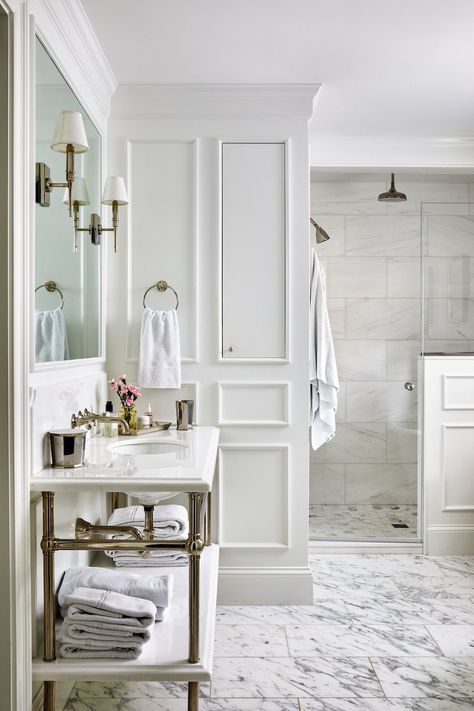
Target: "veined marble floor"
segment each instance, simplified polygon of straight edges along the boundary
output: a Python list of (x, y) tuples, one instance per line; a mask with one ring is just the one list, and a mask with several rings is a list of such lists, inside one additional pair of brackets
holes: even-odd
[[(378, 540), (395, 539), (417, 539), (417, 505), (335, 505), (330, 504), (326, 505), (310, 505), (309, 534), (310, 540), (323, 540), (332, 539), (353, 540), (374, 539)], [(399, 523), (407, 524), (409, 528), (394, 528), (392, 524)]]
[[(310, 606), (218, 607), (214, 675), (212, 689), (204, 688), (200, 711), (471, 711), (474, 707), (474, 556), (433, 558), (403, 555), (322, 555), (309, 558), (314, 580), (314, 604)], [(64, 711), (186, 711), (186, 685), (116, 682), (107, 684), (81, 682), (76, 684)]]

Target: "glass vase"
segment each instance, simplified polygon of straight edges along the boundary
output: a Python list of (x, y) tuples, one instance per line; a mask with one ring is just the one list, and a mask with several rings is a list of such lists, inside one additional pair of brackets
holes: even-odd
[(119, 413), (119, 416), (123, 418), (127, 423), (129, 427), (130, 432), (136, 432), (137, 428), (137, 410), (136, 406), (129, 407), (125, 406), (121, 406)]

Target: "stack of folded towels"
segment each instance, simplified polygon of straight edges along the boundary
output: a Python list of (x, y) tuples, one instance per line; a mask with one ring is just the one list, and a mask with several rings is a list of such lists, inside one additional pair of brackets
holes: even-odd
[(139, 657), (145, 643), (149, 640), (154, 622), (162, 619), (170, 600), (173, 579), (169, 576), (146, 577), (132, 574), (125, 574), (105, 569), (83, 567), (66, 570), (58, 594), (58, 600), (64, 620), (58, 635), (59, 643), (59, 656), (69, 658), (96, 658), (135, 659)]
[[(155, 506), (153, 514), (154, 532), (154, 540), (164, 541), (169, 540), (186, 540), (189, 532), (188, 513), (184, 506), (174, 504)], [(130, 551), (126, 550), (116, 551), (111, 550), (105, 553), (114, 559), (115, 566), (159, 567), (164, 566), (182, 566), (187, 564), (187, 554), (183, 551), (146, 551), (144, 555), (138, 551)], [(108, 525), (114, 526), (121, 525), (131, 525), (143, 532), (145, 524), (144, 506), (136, 505), (128, 507), (115, 509), (108, 521)], [(129, 538), (129, 534), (114, 534), (111, 538), (116, 540)]]

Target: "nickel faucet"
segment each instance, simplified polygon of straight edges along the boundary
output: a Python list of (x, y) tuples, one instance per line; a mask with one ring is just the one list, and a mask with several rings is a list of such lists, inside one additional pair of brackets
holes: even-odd
[(116, 416), (102, 415), (90, 412), (86, 408), (83, 414), (80, 410), (77, 415), (74, 412), (71, 417), (71, 428), (74, 428), (89, 424), (97, 424), (97, 422), (103, 422), (110, 423), (114, 422), (118, 423), (122, 426), (124, 434), (130, 434), (129, 426), (125, 419)]

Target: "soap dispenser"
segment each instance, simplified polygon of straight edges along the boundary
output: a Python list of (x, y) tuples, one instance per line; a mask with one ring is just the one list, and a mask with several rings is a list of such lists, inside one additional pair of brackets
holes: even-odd
[[(118, 423), (114, 422), (107, 423), (107, 421), (104, 426), (104, 437), (110, 438), (118, 436)], [(113, 413), (113, 405), (112, 401), (107, 401), (106, 406), (106, 416), (111, 417)]]
[(151, 407), (151, 403), (148, 403), (147, 409), (146, 409), (144, 414), (147, 419), (148, 417), (147, 425), (145, 426), (149, 427), (153, 427), (153, 415)]

